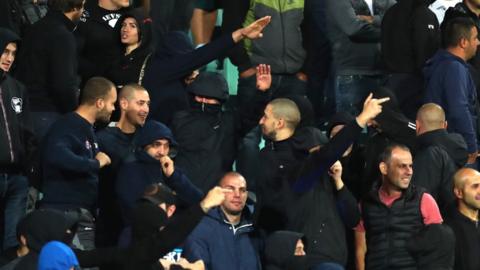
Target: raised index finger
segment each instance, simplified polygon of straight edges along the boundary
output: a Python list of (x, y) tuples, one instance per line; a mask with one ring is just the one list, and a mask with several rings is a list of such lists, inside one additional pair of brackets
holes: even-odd
[(378, 104), (381, 104), (385, 102), (390, 100), (390, 98), (388, 97), (383, 98), (377, 99)]

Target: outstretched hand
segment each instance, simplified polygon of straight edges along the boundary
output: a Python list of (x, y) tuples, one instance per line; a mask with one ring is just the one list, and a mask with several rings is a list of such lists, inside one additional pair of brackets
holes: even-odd
[(377, 99), (373, 98), (373, 94), (371, 92), (368, 97), (366, 99), (364, 103), (362, 112), (358, 115), (356, 119), (358, 124), (363, 128), (366, 127), (367, 123), (371, 120), (373, 119), (382, 112), (382, 106), (381, 104), (390, 100), (390, 98), (389, 97)]
[(256, 68), (256, 88), (259, 90), (263, 92), (267, 91), (270, 87), (272, 82), (271, 69), (270, 65), (263, 64), (259, 64)]
[(235, 42), (239, 41), (243, 38), (255, 39), (260, 38), (263, 36), (262, 32), (265, 27), (270, 23), (271, 17), (272, 16), (264, 16), (247, 26), (243, 28), (237, 30), (232, 33), (232, 37)]

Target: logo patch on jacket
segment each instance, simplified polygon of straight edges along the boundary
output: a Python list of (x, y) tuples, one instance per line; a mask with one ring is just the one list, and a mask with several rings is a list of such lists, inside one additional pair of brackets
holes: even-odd
[(15, 113), (20, 114), (22, 112), (23, 102), (22, 98), (14, 97), (12, 97), (11, 101), (11, 105)]

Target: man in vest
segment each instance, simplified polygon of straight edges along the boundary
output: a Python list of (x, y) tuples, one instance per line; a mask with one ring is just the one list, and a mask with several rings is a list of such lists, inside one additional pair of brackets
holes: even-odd
[(361, 202), (362, 219), (355, 229), (357, 269), (392, 269), (413, 270), (417, 269), (415, 259), (408, 251), (406, 245), (409, 239), (425, 225), (442, 223), (443, 221), (437, 205), (432, 196), (421, 189), (409, 184), (413, 173), (412, 156), (409, 149), (405, 146), (397, 144), (393, 144), (386, 147), (380, 158), (379, 168), (381, 173), (381, 181)]

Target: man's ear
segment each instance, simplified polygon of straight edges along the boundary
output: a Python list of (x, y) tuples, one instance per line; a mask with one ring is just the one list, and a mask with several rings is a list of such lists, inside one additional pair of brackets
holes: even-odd
[(463, 49), (467, 47), (468, 46), (467, 42), (468, 44), (469, 40), (465, 38), (461, 38), (459, 44), (459, 46)]
[(95, 101), (95, 106), (99, 109), (103, 109), (105, 105), (105, 102), (103, 98), (100, 98)]
[(459, 199), (463, 199), (463, 191), (455, 187), (453, 191), (454, 191), (455, 196)]
[(384, 162), (380, 162), (379, 167), (379, 169), (382, 175), (386, 175), (387, 173), (387, 164)]
[(120, 98), (119, 103), (120, 107), (122, 110), (126, 110), (128, 106), (128, 100), (125, 98)]

